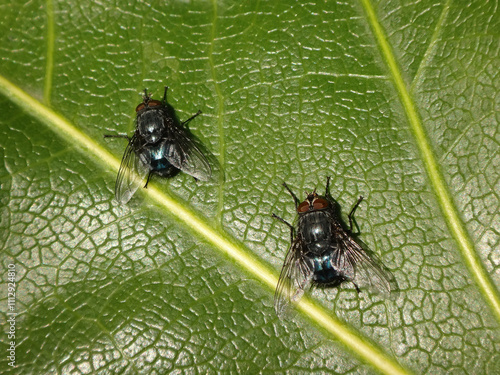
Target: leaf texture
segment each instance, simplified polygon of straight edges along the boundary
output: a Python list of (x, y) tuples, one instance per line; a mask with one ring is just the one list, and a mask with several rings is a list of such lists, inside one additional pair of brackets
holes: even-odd
[[(1, 233), (1, 325), (7, 321), (7, 271), (10, 263), (16, 266), (16, 368), (11, 368), (5, 355), (0, 358), (0, 373), (268, 373), (280, 371), (294, 373), (495, 373), (500, 361), (499, 313), (494, 301), (499, 299), (499, 125), (499, 10), (494, 2), (473, 2), (465, 6), (451, 1), (387, 2), (172, 2), (167, 5), (138, 2), (128, 4), (36, 1), (25, 4), (14, 2), (1, 5), (0, 77)], [(284, 180), (298, 193), (324, 187), (326, 176), (332, 176), (332, 192), (346, 213), (360, 194), (366, 198), (356, 215), (362, 238), (394, 274), (401, 292), (394, 302), (372, 294), (358, 294), (351, 288), (315, 290), (299, 308), (300, 314), (282, 322), (272, 309), (273, 288), (289, 242), (288, 231), (270, 217), (273, 212), (292, 222), (293, 202), (280, 185)], [(202, 184), (184, 173), (170, 180), (153, 180), (149, 189), (138, 192), (128, 205), (118, 205), (113, 196), (117, 166), (126, 145), (119, 140), (104, 140), (103, 134), (132, 132), (134, 109), (145, 86), (160, 99), (165, 84), (169, 86), (169, 101), (183, 120), (201, 109), (204, 113), (190, 123), (190, 129), (219, 160), (221, 172), (217, 181)], [(405, 96), (410, 102), (423, 137), (418, 136)], [(435, 175), (429, 167), (427, 155), (439, 166)], [(452, 205), (444, 204), (441, 186)], [(470, 242), (465, 248), (459, 232)], [(425, 142), (431, 154), (421, 152)], [(7, 351), (6, 335), (0, 345)]]

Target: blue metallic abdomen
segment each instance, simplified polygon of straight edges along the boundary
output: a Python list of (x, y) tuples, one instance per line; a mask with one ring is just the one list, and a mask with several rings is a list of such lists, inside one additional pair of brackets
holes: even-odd
[(166, 142), (159, 142), (158, 144), (148, 145), (144, 146), (140, 151), (140, 157), (143, 163), (148, 166), (151, 171), (158, 175), (162, 177), (169, 177), (173, 176), (179, 172), (179, 169), (172, 165), (167, 157), (168, 153), (167, 150), (170, 145)]
[(332, 263), (332, 256), (331, 252), (326, 252), (323, 256), (319, 257), (313, 257), (309, 258), (309, 263), (312, 267), (313, 271), (313, 281), (320, 284), (325, 284), (336, 285), (341, 283), (345, 279), (337, 270)]

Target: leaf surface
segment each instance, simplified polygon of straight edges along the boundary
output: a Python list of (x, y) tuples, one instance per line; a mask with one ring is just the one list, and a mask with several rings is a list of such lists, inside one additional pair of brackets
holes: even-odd
[[(453, 373), (492, 373), (499, 365), (499, 197), (499, 11), (494, 3), (416, 2), (402, 5), (398, 2), (299, 3), (295, 2), (184, 2), (131, 4), (34, 2), (2, 4), (0, 81), (1, 209), (1, 278), (6, 282), (9, 263), (16, 266), (16, 373), (121, 373), (218, 372), (367, 373), (378, 372)], [(299, 308), (300, 314), (285, 321), (277, 320), (272, 307), (273, 288), (290, 240), (288, 230), (270, 217), (274, 213), (293, 222), (293, 201), (280, 185), (285, 180), (301, 198), (304, 190), (323, 189), (327, 175), (332, 176), (332, 193), (347, 213), (360, 194), (367, 198), (355, 214), (362, 238), (393, 273), (401, 290), (395, 302), (366, 293), (358, 295), (350, 286), (314, 291)], [(103, 134), (132, 133), (134, 109), (145, 86), (159, 99), (168, 84), (170, 101), (183, 121), (200, 109), (204, 112), (189, 124), (191, 130), (219, 160), (220, 174), (212, 183), (196, 182), (185, 173), (167, 181), (156, 179), (126, 205), (118, 205), (113, 198), (115, 176), (125, 145), (121, 140), (104, 140)], [(7, 283), (2, 282), (2, 326), (8, 318)], [(0, 373), (11, 373), (6, 356), (0, 358)]]

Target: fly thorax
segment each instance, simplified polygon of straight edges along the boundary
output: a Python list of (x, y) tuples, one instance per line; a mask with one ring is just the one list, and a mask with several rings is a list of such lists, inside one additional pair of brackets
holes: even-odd
[(143, 138), (146, 143), (152, 144), (157, 142), (164, 136), (166, 129), (164, 116), (162, 116), (162, 112), (157, 109), (151, 109), (137, 116), (137, 128), (140, 134)]
[(327, 214), (323, 211), (312, 211), (300, 217), (299, 222), (299, 229), (302, 238), (309, 252), (316, 254), (321, 254), (333, 245), (334, 237), (332, 234), (331, 222)]

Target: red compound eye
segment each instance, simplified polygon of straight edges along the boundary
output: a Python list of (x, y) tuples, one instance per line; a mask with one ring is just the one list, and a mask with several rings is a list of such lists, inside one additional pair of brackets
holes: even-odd
[(300, 204), (299, 205), (297, 209), (298, 212), (301, 213), (307, 212), (309, 209), (309, 203), (306, 199), (306, 201), (304, 201)]
[(314, 209), (318, 209), (317, 210), (326, 208), (327, 206), (328, 208), (329, 203), (328, 201), (322, 198), (318, 198), (314, 200), (313, 205)]
[(145, 104), (143, 103), (139, 104), (136, 108), (136, 112), (138, 112), (143, 109), (145, 108)]
[(157, 100), (150, 100), (148, 103), (148, 107), (162, 106), (162, 102)]

